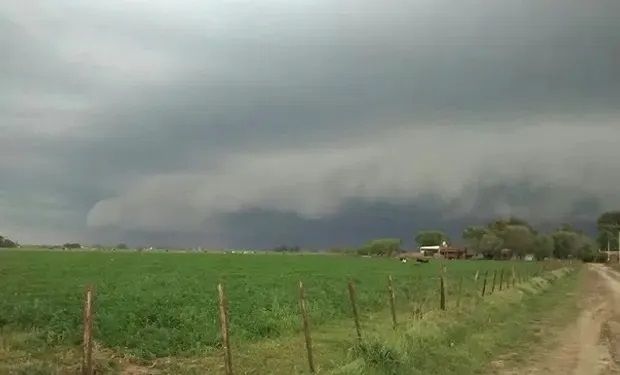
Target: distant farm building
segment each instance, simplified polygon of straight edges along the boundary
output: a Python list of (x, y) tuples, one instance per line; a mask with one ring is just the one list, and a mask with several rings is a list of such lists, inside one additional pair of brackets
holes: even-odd
[(441, 248), (440, 244), (435, 246), (422, 246), (419, 248), (420, 252), (423, 256), (433, 256), (438, 253)]
[(464, 259), (471, 258), (472, 254), (468, 253), (466, 248), (464, 248), (449, 246), (445, 241), (442, 245), (430, 246), (421, 246), (419, 249), (422, 256), (429, 257), (441, 257), (447, 259)]
[(444, 258), (447, 259), (464, 259), (468, 258), (467, 248), (463, 248), (453, 247), (448, 246), (444, 247), (442, 246), (439, 250), (439, 255)]

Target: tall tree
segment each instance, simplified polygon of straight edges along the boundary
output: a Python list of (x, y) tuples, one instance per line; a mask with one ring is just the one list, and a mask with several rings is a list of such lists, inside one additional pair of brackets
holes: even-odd
[(597, 240), (599, 248), (603, 249), (607, 249), (608, 245), (611, 250), (617, 251), (618, 249), (620, 239), (618, 234), (620, 230), (620, 211), (610, 211), (602, 214), (597, 221), (598, 235)]
[(415, 242), (420, 246), (432, 246), (441, 245), (443, 241), (448, 241), (447, 235), (441, 231), (430, 230), (426, 231), (422, 231), (417, 234), (415, 238)]
[(549, 258), (553, 256), (554, 246), (554, 241), (552, 237), (548, 235), (540, 234), (534, 239), (533, 252), (537, 260), (542, 260), (549, 257)]
[(534, 244), (535, 236), (534, 232), (528, 226), (520, 225), (508, 225), (500, 232), (496, 234), (503, 239), (503, 246), (511, 250), (514, 255), (521, 257), (532, 252)]
[(481, 238), (480, 245), (480, 251), (486, 259), (498, 259), (501, 255), (501, 250), (503, 246), (503, 241), (500, 237), (493, 233), (487, 233)]
[(481, 241), (485, 234), (489, 233), (489, 229), (482, 226), (471, 226), (466, 228), (463, 232), (462, 237), (467, 244), (468, 248), (472, 250), (476, 253), (481, 252), (480, 245)]

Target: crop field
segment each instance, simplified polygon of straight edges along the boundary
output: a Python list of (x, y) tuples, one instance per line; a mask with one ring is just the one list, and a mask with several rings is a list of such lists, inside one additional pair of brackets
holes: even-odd
[(397, 310), (404, 314), (419, 309), (426, 311), (439, 308), (439, 274), (442, 263), (446, 268), (448, 306), (454, 304), (458, 281), (463, 278), (462, 302), (473, 301), (480, 293), (481, 281), (475, 282), (473, 275), (503, 268), (508, 278), (513, 265), (522, 276), (540, 269), (540, 264), (481, 261), (460, 261), (432, 262), (427, 264), (401, 263), (394, 259), (364, 258), (351, 256), (259, 254), (254, 255), (173, 253), (0, 251), (0, 331), (35, 331), (40, 341), (51, 347), (75, 347), (81, 340), (83, 286), (91, 282), (96, 288), (95, 339), (104, 347), (147, 360), (160, 357), (197, 355), (220, 348), (218, 309), (216, 285), (221, 281), (225, 285), (229, 301), (232, 341), (237, 345), (298, 333), (300, 329), (297, 284), (302, 279), (306, 285), (310, 318), (314, 327), (351, 317), (351, 311), (347, 291), (347, 281), (352, 280), (356, 284), (358, 304), (362, 317), (369, 313), (387, 308), (387, 275), (393, 276), (396, 292)]

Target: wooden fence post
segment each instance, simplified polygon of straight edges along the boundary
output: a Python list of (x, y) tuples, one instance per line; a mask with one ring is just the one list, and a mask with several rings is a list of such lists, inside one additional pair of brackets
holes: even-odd
[(362, 339), (361, 329), (360, 325), (358, 312), (356, 302), (355, 288), (353, 282), (349, 280), (348, 287), (349, 293), (351, 305), (352, 305), (352, 309), (358, 340), (360, 343)]
[(85, 290), (84, 299), (83, 333), (83, 352), (82, 371), (82, 375), (93, 375), (92, 350), (93, 336), (92, 338), (93, 324), (93, 307), (94, 291), (92, 285), (87, 285)]
[(500, 280), (499, 287), (499, 291), (502, 291), (503, 289), (504, 273), (504, 268), (502, 268), (500, 274)]
[(299, 281), (299, 300), (300, 308), (302, 316), (302, 322), (305, 338), (305, 342), (307, 351), (307, 355), (309, 367), (311, 373), (315, 373), (314, 358), (313, 356), (312, 345), (310, 330), (308, 315), (306, 303), (305, 289), (302, 281)]
[(483, 297), (485, 296), (487, 281), (488, 271), (485, 271), (483, 283), (483, 287), (482, 289), (481, 296)]
[(495, 290), (496, 281), (497, 271), (495, 270), (494, 269), (493, 278), (491, 292), (490, 294), (493, 294)]
[(392, 318), (393, 328), (395, 331), (397, 327), (397, 319), (395, 307), (395, 294), (393, 284), (393, 280), (391, 275), (389, 275), (388, 278), (388, 288), (390, 304)]
[(230, 343), (229, 334), (229, 324), (228, 303), (222, 283), (219, 283), (217, 289), (218, 287), (219, 302), (220, 324), (223, 348), (224, 350), (224, 355), (225, 367), (226, 375), (233, 375), (232, 364), (232, 360)]
[(440, 275), (440, 309), (443, 311), (447, 310), (446, 309), (445, 289), (444, 284), (444, 279), (443, 275)]
[(461, 276), (459, 280), (459, 283), (457, 293), (457, 297), (456, 304), (457, 310), (460, 306), (461, 298), (463, 281), (463, 277)]

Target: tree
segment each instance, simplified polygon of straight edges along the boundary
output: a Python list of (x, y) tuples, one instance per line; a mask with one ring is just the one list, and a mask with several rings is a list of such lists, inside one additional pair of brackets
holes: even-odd
[(500, 233), (496, 233), (503, 241), (503, 246), (511, 250), (514, 255), (521, 257), (532, 252), (535, 238), (535, 234), (529, 226), (519, 225), (507, 225)]
[(420, 246), (434, 246), (441, 245), (443, 241), (448, 241), (448, 237), (445, 233), (441, 231), (430, 230), (428, 231), (422, 231), (417, 234), (415, 238), (415, 242)]
[(68, 249), (78, 249), (82, 248), (81, 244), (77, 243), (65, 243), (63, 246), (63, 248)]
[(542, 260), (546, 258), (549, 258), (553, 256), (554, 248), (554, 241), (551, 236), (547, 235), (539, 234), (541, 235), (536, 236), (534, 240), (533, 249), (533, 253), (537, 260)]
[(2, 236), (0, 236), (0, 248), (14, 248), (18, 247), (18, 246), (17, 242), (15, 242), (9, 239)]
[(618, 251), (619, 240), (618, 233), (620, 230), (620, 211), (610, 211), (602, 214), (597, 221), (598, 235), (597, 240), (599, 248), (605, 249), (609, 246), (610, 250)]
[(490, 259), (499, 258), (501, 254), (501, 250), (503, 246), (503, 241), (500, 237), (493, 233), (490, 232), (482, 236), (479, 246), (481, 252), (485, 258)]
[(383, 239), (378, 239), (370, 241), (361, 248), (358, 252), (361, 255), (391, 256), (400, 252), (401, 250), (401, 240), (396, 238), (385, 238)]
[(119, 244), (115, 247), (118, 249), (124, 250), (122, 249), (128, 249), (128, 246), (126, 244), (122, 243)]
[(536, 233), (535, 229), (525, 220), (514, 217), (511, 217), (507, 219), (502, 219), (496, 220), (488, 224), (488, 228), (492, 231), (498, 233), (503, 231), (509, 226), (523, 226), (528, 228), (532, 233)]
[(476, 253), (481, 252), (480, 247), (481, 241), (485, 234), (489, 233), (489, 230), (487, 228), (480, 226), (471, 226), (466, 228), (463, 232), (462, 237), (467, 244), (468, 248), (472, 250)]
[(596, 245), (594, 241), (584, 234), (580, 233), (560, 230), (555, 232), (552, 236), (554, 241), (554, 256), (563, 259), (570, 257), (580, 258), (581, 259), (595, 257), (596, 255)]

